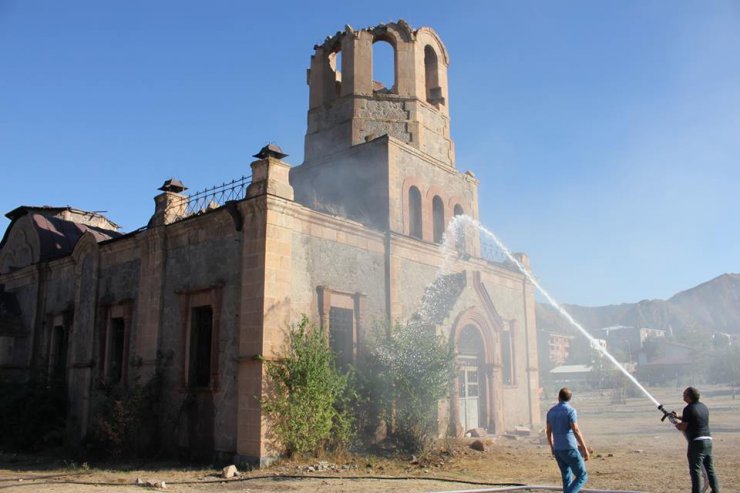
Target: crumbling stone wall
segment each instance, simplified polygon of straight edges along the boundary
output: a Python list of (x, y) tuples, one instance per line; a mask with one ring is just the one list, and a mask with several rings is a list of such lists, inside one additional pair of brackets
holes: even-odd
[[(238, 354), (239, 320), (234, 316), (238, 311), (240, 292), (240, 246), (239, 235), (225, 210), (216, 212), (172, 225), (169, 230), (162, 305), (162, 317), (159, 340), (161, 359), (159, 363), (164, 385), (163, 399), (165, 412), (163, 427), (172, 422), (172, 428), (164, 436), (174, 438), (175, 443), (164, 444), (169, 447), (177, 446), (184, 450), (191, 449), (194, 458), (206, 451), (198, 450), (203, 444), (192, 443), (197, 437), (207, 442), (215, 452), (229, 454), (235, 452), (236, 381)], [(213, 375), (217, 382), (211, 389), (191, 391), (186, 384), (187, 360), (187, 339), (190, 328), (187, 324), (188, 310), (188, 296), (215, 289), (219, 289), (219, 306), (214, 308), (214, 320), (218, 315), (218, 323), (214, 322), (213, 330), (218, 332), (217, 348), (213, 350), (212, 357), (217, 359), (218, 375)]]

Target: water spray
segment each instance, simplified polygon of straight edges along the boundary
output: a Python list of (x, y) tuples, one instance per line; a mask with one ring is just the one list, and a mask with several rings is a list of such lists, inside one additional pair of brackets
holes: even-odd
[[(568, 322), (585, 336), (591, 342), (591, 346), (597, 350), (610, 361), (641, 391), (664, 413), (662, 421), (668, 418), (672, 423), (676, 423), (676, 418), (674, 413), (666, 411), (662, 405), (639, 383), (635, 377), (631, 374), (584, 328), (542, 287), (534, 276), (509, 250), (498, 238), (495, 234), (484, 227), (477, 220), (465, 215), (454, 216), (448, 227), (452, 234), (452, 236), (456, 241), (464, 232), (460, 226), (464, 223), (473, 226), (493, 241), (504, 254), (509, 261), (513, 263), (548, 301)], [(452, 250), (448, 244), (448, 238), (445, 238), (444, 246)]]

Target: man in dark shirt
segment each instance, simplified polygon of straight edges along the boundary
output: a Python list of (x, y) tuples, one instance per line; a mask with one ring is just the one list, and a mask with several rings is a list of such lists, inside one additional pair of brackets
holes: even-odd
[(720, 493), (718, 481), (714, 471), (712, 455), (712, 439), (709, 427), (709, 410), (703, 403), (699, 402), (700, 396), (699, 390), (693, 387), (687, 387), (683, 394), (683, 400), (688, 404), (683, 410), (682, 416), (678, 418), (681, 422), (676, 424), (676, 428), (684, 432), (689, 444), (687, 454), (692, 485), (692, 493), (698, 493), (702, 491), (701, 485), (702, 467), (705, 469), (709, 485), (712, 493)]

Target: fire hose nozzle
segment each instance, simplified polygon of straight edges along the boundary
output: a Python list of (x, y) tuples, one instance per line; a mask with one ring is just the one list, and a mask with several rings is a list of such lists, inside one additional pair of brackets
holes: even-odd
[(661, 417), (661, 422), (665, 421), (667, 417), (671, 423), (676, 424), (676, 418), (672, 412), (667, 412), (664, 407), (661, 403), (658, 407), (658, 408), (663, 414), (662, 419)]

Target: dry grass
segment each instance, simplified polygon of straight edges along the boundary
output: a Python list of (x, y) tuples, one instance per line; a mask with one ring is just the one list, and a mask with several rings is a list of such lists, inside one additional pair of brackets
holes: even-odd
[[(162, 465), (153, 469), (129, 471), (50, 467), (42, 462), (24, 461), (11, 463), (6, 455), (0, 467), (0, 492), (50, 492), (59, 493), (112, 491), (118, 493), (146, 491), (132, 484), (136, 478), (163, 480), (168, 484), (167, 490), (181, 493), (236, 491), (247, 492), (317, 491), (357, 493), (380, 491), (403, 491), (414, 492), (471, 489), (472, 484), (428, 481), (435, 478), (493, 484), (559, 484), (559, 473), (540, 434), (535, 433), (530, 437), (498, 438), (485, 453), (471, 450), (466, 441), (444, 441), (432, 452), (415, 460), (409, 457), (349, 456), (325, 459), (332, 466), (327, 470), (307, 472), (308, 466), (318, 466), (318, 462), (283, 462), (268, 469), (246, 473), (239, 480), (223, 481), (211, 470), (185, 470)], [(625, 404), (612, 404), (610, 395), (576, 394), (573, 403), (578, 410), (580, 425), (594, 454), (588, 464), (589, 476), (588, 488), (635, 490), (658, 493), (687, 491), (689, 486), (684, 437), (666, 422), (660, 422), (660, 413), (647, 398), (629, 398)], [(711, 410), (716, 465), (724, 492), (740, 491), (740, 399), (734, 401), (728, 392), (716, 389), (704, 389), (704, 401)], [(655, 389), (653, 394), (670, 409), (682, 409), (681, 389)], [(543, 402), (543, 414), (549, 404)]]

